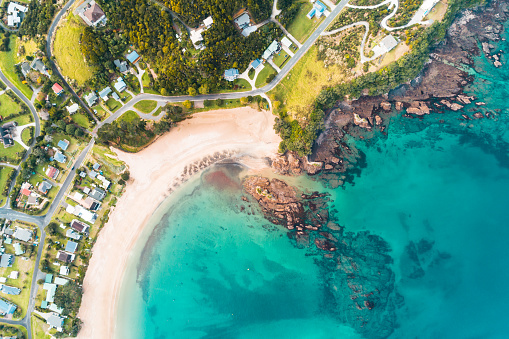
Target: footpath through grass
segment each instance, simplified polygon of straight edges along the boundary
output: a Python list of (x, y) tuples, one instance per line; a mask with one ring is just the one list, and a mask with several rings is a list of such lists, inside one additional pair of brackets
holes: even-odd
[(85, 28), (73, 14), (69, 14), (66, 22), (57, 30), (54, 43), (54, 48), (53, 53), (61, 70), (62, 74), (76, 80), (80, 86), (81, 86), (93, 76), (94, 69), (87, 63), (85, 61), (80, 46), (80, 37)]
[(9, 46), (9, 51), (4, 51), (0, 52), (0, 68), (5, 75), (29, 100), (32, 96), (33, 92), (29, 86), (25, 84), (23, 84), (15, 72), (16, 57), (17, 43), (18, 38), (12, 35), (11, 34)]

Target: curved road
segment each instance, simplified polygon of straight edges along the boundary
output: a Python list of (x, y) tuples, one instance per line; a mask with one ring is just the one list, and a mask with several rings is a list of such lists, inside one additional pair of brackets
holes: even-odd
[(51, 47), (52, 43), (52, 39), (58, 25), (61, 19), (70, 7), (74, 4), (76, 0), (69, 0), (55, 17), (48, 31), (46, 43), (46, 53), (50, 64), (54, 74), (55, 74), (60, 78), (63, 85), (73, 96), (78, 104), (98, 123), (98, 120), (89, 108), (75, 92), (69, 84), (68, 84), (58, 68), (52, 59)]
[[(283, 79), (326, 29), (341, 10), (345, 7), (349, 0), (342, 0), (324, 21), (312, 34), (283, 68), (275, 77), (271, 83), (261, 88), (245, 92), (200, 95), (192, 97), (188, 96), (165, 96), (149, 94), (141, 94), (137, 96), (103, 122), (99, 123), (94, 131), (106, 123), (110, 123), (119, 117), (125, 112), (133, 107), (136, 102), (148, 99), (167, 102), (179, 102), (187, 100), (196, 101), (201, 100), (230, 99), (248, 96), (264, 95), (271, 90)], [(8, 203), (4, 208), (0, 208), (0, 217), (12, 220), (20, 220), (33, 223), (39, 227), (41, 234), (32, 282), (29, 303), (26, 315), (23, 319), (16, 321), (0, 319), (0, 322), (23, 325), (28, 329), (28, 338), (32, 338), (31, 323), (31, 315), (35, 307), (35, 299), (37, 291), (37, 279), (44, 241), (46, 236), (44, 228), (50, 222), (52, 217), (73, 181), (76, 171), (81, 165), (89, 151), (94, 144), (95, 140), (94, 137), (77, 159), (72, 169), (69, 173), (56, 196), (46, 215), (42, 216), (32, 216), (10, 209)], [(63, 86), (73, 95), (78, 103), (97, 121), (96, 117), (67, 83), (51, 58), (51, 40), (60, 20), (69, 8), (74, 4), (75, 0), (70, 0), (56, 16), (49, 29), (46, 45), (46, 52), (53, 71), (62, 81)], [(35, 109), (30, 101), (6, 79), (0, 71), (0, 78), (29, 106), (36, 121), (36, 136), (40, 135), (40, 123)], [(30, 147), (22, 161), (26, 161), (31, 149)], [(35, 145), (35, 137), (31, 146)]]

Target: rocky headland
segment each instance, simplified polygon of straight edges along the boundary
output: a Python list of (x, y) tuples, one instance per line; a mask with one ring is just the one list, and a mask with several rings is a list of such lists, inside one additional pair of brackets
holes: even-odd
[[(499, 112), (486, 110), (484, 102), (474, 96), (464, 94), (464, 90), (473, 80), (472, 75), (475, 71), (474, 58), (482, 53), (498, 68), (502, 65), (501, 50), (497, 50), (496, 43), (502, 39), (503, 25), (509, 18), (509, 4), (500, 0), (493, 0), (487, 6), (465, 11), (456, 19), (448, 31), (445, 41), (435, 47), (426, 66), (418, 77), (385, 95), (377, 96), (363, 96), (356, 100), (338, 102), (327, 114), (324, 131), (316, 142), (312, 156), (301, 157), (294, 153), (288, 152), (272, 160), (271, 166), (276, 173), (283, 175), (295, 175), (306, 174), (319, 178), (333, 188), (352, 180), (365, 164), (364, 154), (348, 141), (349, 137), (364, 139), (385, 135), (391, 116), (401, 115), (418, 123), (425, 115), (439, 114), (438, 123), (448, 116), (466, 127), (472, 119), (495, 119)], [(397, 326), (396, 310), (404, 305), (403, 297), (397, 292), (389, 246), (383, 238), (366, 232), (349, 232), (335, 222), (334, 211), (330, 209), (328, 196), (317, 192), (306, 194), (282, 180), (255, 176), (244, 179), (244, 189), (258, 204), (267, 220), (288, 230), (288, 236), (296, 245), (319, 255), (327, 294), (323, 303), (328, 311), (366, 337), (373, 338), (387, 338)], [(448, 254), (436, 252), (432, 243), (424, 239), (418, 243), (410, 242), (406, 248), (401, 261), (401, 279), (417, 280), (423, 277), (427, 268), (433, 265), (439, 260), (448, 259)], [(469, 104), (468, 114), (461, 110)]]

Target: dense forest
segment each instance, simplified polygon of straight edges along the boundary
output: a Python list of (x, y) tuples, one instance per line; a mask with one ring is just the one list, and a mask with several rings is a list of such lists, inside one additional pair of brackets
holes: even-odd
[(33, 36), (46, 34), (54, 16), (56, 9), (53, 0), (32, 0), (28, 7), (28, 11), (25, 16), (23, 20), (19, 31), (21, 35), (26, 35)]
[[(158, 74), (158, 78), (154, 83), (154, 89), (164, 95), (195, 92), (201, 87), (213, 91), (222, 88), (226, 88), (231, 85), (222, 79), (224, 70), (234, 67), (243, 71), (253, 59), (257, 59), (273, 40), (282, 36), (282, 32), (274, 23), (269, 23), (247, 37), (243, 37), (235, 28), (232, 21), (232, 14), (244, 5), (252, 6), (250, 1), (215, 1), (205, 0), (192, 2), (184, 1), (173, 1), (168, 5), (178, 13), (184, 12), (193, 14), (182, 15), (183, 19), (188, 20), (192, 24), (210, 15), (214, 18), (214, 25), (203, 33), (205, 49), (193, 60), (189, 51), (185, 52), (176, 37), (171, 14), (160, 7), (152, 4), (145, 0), (115, 0), (101, 3), (102, 8), (106, 11), (109, 24), (113, 29), (121, 30), (128, 39)], [(265, 0), (249, 8), (255, 17), (262, 19), (270, 16), (272, 1)], [(85, 53), (88, 57), (101, 56), (101, 43), (93, 44), (85, 36), (86, 49), (93, 49)]]
[(250, 12), (253, 16), (256, 22), (259, 22), (269, 18), (272, 10), (273, 0), (197, 0), (193, 1), (185, 0), (164, 0), (166, 6), (181, 17), (189, 26), (194, 27), (198, 26), (199, 22), (210, 15), (212, 15), (215, 19), (221, 17), (231, 21), (234, 13), (242, 8), (248, 8)]

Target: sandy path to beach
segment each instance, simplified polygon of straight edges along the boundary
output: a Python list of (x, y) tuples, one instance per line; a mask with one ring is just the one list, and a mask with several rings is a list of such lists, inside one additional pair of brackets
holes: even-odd
[(249, 107), (196, 114), (192, 119), (185, 121), (144, 150), (136, 154), (117, 152), (120, 159), (127, 163), (132, 177), (125, 193), (119, 200), (108, 222), (100, 233), (93, 250), (93, 254), (84, 282), (84, 294), (79, 316), (85, 322), (77, 338), (114, 338), (116, 301), (129, 253), (153, 212), (169, 193), (172, 186), (187, 177), (182, 173), (196, 170), (201, 161), (216, 153), (239, 153), (261, 158), (273, 155), (277, 151), (280, 138), (273, 132), (274, 116), (268, 111), (259, 112)]

